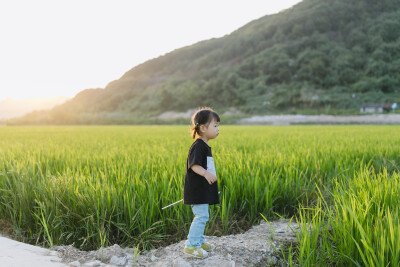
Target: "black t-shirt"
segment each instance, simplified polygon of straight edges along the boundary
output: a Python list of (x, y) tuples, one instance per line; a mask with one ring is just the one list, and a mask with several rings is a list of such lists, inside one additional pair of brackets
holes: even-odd
[(201, 166), (210, 172), (216, 175), (214, 162), (212, 157), (211, 148), (206, 144), (204, 140), (199, 138), (194, 141), (191, 147), (190, 147), (186, 164), (186, 170), (184, 186), (183, 199), (183, 204), (219, 204), (218, 187), (218, 182), (215, 182), (210, 185), (206, 179), (202, 176), (194, 172), (190, 167), (196, 164)]

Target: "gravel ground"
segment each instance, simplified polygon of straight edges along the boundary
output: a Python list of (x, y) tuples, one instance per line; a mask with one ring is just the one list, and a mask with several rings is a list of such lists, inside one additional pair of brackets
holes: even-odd
[(298, 228), (297, 224), (292, 221), (289, 225), (289, 220), (280, 219), (269, 223), (264, 221), (241, 234), (223, 236), (219, 237), (213, 236), (206, 236), (206, 241), (216, 246), (205, 259), (197, 259), (185, 254), (183, 250), (186, 239), (174, 244), (149, 251), (138, 251), (134, 248), (121, 248), (118, 244), (93, 251), (81, 251), (71, 246), (54, 246), (52, 250), (19, 242), (7, 237), (8, 229), (4, 224), (0, 225), (0, 230), (3, 234), (0, 238), (0, 266), (11, 266), (15, 267), (36, 266), (46, 267), (71, 266), (177, 266), (185, 267), (204, 266), (285, 266), (276, 252), (282, 245), (286, 246), (291, 243), (295, 243), (297, 239), (295, 233)]
[(280, 248), (281, 245), (285, 245), (296, 242), (295, 230), (298, 229), (297, 225), (292, 221), (290, 225), (288, 220), (281, 219), (269, 223), (263, 221), (258, 225), (253, 227), (245, 233), (218, 237), (210, 236), (206, 236), (206, 241), (216, 246), (210, 253), (206, 259), (197, 259), (183, 253), (183, 250), (186, 240), (164, 247), (148, 251), (142, 251), (135, 254), (135, 248), (122, 248), (116, 245), (90, 252), (81, 251), (71, 246), (58, 246), (53, 248), (64, 263), (70, 266), (144, 266), (178, 266), (182, 267), (207, 266), (216, 266), (220, 267), (231, 266), (284, 266), (275, 250)]

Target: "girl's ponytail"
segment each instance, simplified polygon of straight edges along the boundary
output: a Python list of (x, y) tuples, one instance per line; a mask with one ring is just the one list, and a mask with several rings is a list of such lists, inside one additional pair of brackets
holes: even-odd
[(191, 131), (192, 139), (195, 139), (197, 134), (198, 136), (199, 134), (199, 130), (200, 128), (198, 122), (197, 124), (192, 126)]

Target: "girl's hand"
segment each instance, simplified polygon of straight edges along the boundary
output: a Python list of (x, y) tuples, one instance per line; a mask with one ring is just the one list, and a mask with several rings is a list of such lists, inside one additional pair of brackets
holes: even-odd
[(210, 185), (218, 180), (217, 179), (217, 178), (213, 173), (206, 171), (204, 175), (205, 179), (207, 180)]

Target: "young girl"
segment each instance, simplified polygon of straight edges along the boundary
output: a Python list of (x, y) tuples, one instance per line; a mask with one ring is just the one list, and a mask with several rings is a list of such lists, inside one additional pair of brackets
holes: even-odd
[(191, 120), (192, 124), (191, 134), (193, 139), (195, 139), (194, 143), (190, 147), (186, 164), (186, 170), (183, 195), (183, 203), (190, 205), (195, 216), (192, 222), (184, 250), (184, 253), (200, 258), (205, 258), (208, 254), (207, 252), (214, 248), (214, 246), (205, 242), (204, 233), (205, 225), (209, 218), (209, 205), (219, 204), (218, 186), (214, 162), (208, 141), (216, 138), (219, 134), (219, 125), (220, 119), (217, 113), (208, 107), (204, 107), (197, 110), (193, 115)]

